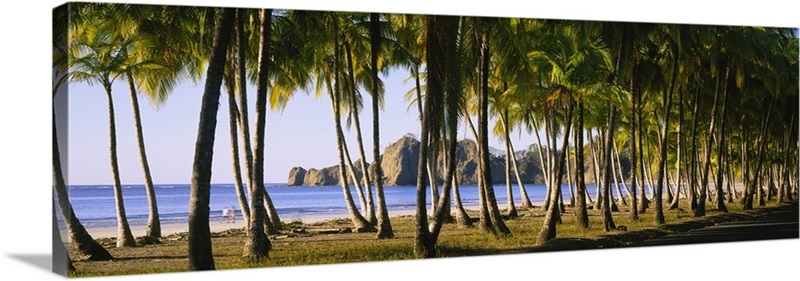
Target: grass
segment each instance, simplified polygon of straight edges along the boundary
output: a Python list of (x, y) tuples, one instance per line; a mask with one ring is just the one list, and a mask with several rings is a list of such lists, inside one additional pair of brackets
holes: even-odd
[[(216, 269), (234, 269), (383, 261), (414, 259), (412, 249), (414, 234), (414, 220), (412, 216), (392, 217), (392, 225), (395, 235), (393, 239), (377, 240), (374, 233), (319, 234), (295, 235), (289, 234), (271, 237), (272, 249), (268, 260), (255, 263), (243, 261), (242, 256), (246, 235), (243, 230), (232, 230), (211, 235)], [(440, 257), (454, 257), (532, 252), (542, 250), (535, 242), (543, 223), (544, 211), (538, 207), (530, 210), (519, 209), (521, 217), (505, 221), (512, 233), (511, 237), (499, 238), (475, 228), (462, 229), (453, 224), (444, 224), (437, 246)], [(163, 239), (163, 243), (129, 248), (113, 248), (113, 241), (107, 239), (100, 241), (116, 259), (112, 261), (79, 261), (73, 262), (77, 270), (72, 277), (141, 274), (186, 271), (188, 265), (186, 236), (177, 235)], [(612, 213), (616, 226), (625, 225), (628, 231), (605, 232), (600, 211), (589, 210), (590, 227), (587, 231), (577, 227), (573, 210), (569, 207), (562, 216), (562, 224), (557, 226), (557, 238), (574, 238), (592, 241), (613, 235), (656, 235), (653, 208), (649, 209), (635, 221), (628, 219), (628, 206), (620, 206), (620, 212)], [(665, 221), (669, 223), (696, 220), (690, 210), (664, 210)], [(352, 227), (347, 219), (331, 221), (317, 226), (325, 228), (337, 228)], [(731, 213), (742, 213), (742, 206), (736, 202), (726, 205)], [(714, 208), (715, 204), (707, 204), (707, 217), (721, 213)], [(302, 221), (292, 221), (284, 225), (294, 227), (304, 226)], [(653, 232), (634, 232), (654, 228)], [(475, 213), (469, 213), (474, 218), (479, 216)], [(669, 232), (674, 230), (658, 230)], [(684, 201), (680, 206), (686, 206)]]

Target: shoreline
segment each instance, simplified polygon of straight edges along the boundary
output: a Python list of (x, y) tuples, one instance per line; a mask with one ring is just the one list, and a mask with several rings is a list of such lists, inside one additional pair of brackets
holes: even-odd
[[(289, 222), (299, 220), (305, 224), (309, 224), (342, 218), (350, 219), (348, 214), (330, 214), (328, 215), (292, 216), (282, 217), (282, 221)], [(245, 228), (246, 225), (239, 215), (235, 223), (227, 223), (223, 220), (209, 221), (210, 233), (221, 232), (232, 229)], [(117, 226), (85, 228), (94, 239), (109, 238), (117, 238)], [(170, 235), (188, 232), (188, 222), (186, 223), (177, 223), (161, 224), (162, 238)], [(390, 218), (395, 218), (400, 216), (411, 215), (415, 215), (415, 209), (403, 210), (389, 211)], [(131, 231), (134, 237), (140, 237), (145, 235), (147, 226), (145, 225), (139, 225), (135, 226), (131, 226)], [(464, 209), (469, 209), (466, 205)], [(469, 206), (473, 208), (478, 206)], [(66, 232), (62, 229), (62, 233)]]

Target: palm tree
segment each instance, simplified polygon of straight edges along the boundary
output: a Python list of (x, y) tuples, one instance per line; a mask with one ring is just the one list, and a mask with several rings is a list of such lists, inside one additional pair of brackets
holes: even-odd
[(245, 244), (243, 256), (250, 261), (258, 261), (263, 258), (267, 258), (272, 245), (265, 233), (266, 229), (277, 227), (266, 218), (266, 211), (264, 207), (264, 203), (266, 192), (263, 179), (264, 163), (265, 135), (267, 94), (269, 64), (269, 53), (271, 40), (272, 14), (272, 9), (261, 9), (259, 13), (259, 42), (258, 57), (257, 90), (255, 111), (256, 116), (254, 141), (255, 145), (253, 159), (253, 164), (251, 172), (250, 199), (251, 217), (248, 230), (248, 238)]
[[(216, 128), (216, 118), (227, 50), (233, 28), (235, 13), (234, 9), (227, 8), (222, 10), (215, 29), (202, 101), (197, 141), (195, 147), (195, 153), (191, 186), (189, 212), (188, 260), (189, 270), (211, 270), (215, 269), (211, 242), (209, 221), (210, 182), (211, 176), (211, 167), (213, 156), (214, 133)], [(254, 217), (258, 217), (258, 208), (254, 208)], [(250, 230), (259, 228), (251, 224)], [(254, 194), (250, 197), (257, 198)]]
[[(243, 217), (244, 221), (249, 224), (249, 216), (250, 214), (248, 202), (244, 194), (244, 188), (242, 180), (240, 158), (239, 153), (237, 125), (240, 122), (239, 117), (239, 112), (235, 97), (236, 93), (235, 88), (236, 81), (234, 77), (235, 68), (236, 70), (234, 55), (234, 49), (244, 47), (242, 46), (236, 46), (235, 41), (231, 39), (231, 45), (228, 50), (228, 61), (225, 70), (223, 81), (226, 90), (229, 110), (229, 132), (231, 144), (232, 165), (233, 167), (234, 187)], [(238, 15), (241, 9), (237, 9), (237, 36), (238, 34)]]
[(369, 33), (370, 41), (370, 59), (372, 82), (371, 86), (373, 125), (373, 155), (375, 171), (373, 176), (377, 199), (377, 220), (378, 230), (377, 239), (393, 238), (394, 235), (386, 206), (385, 197), (383, 189), (383, 174), (381, 166), (382, 160), (380, 149), (379, 103), (380, 97), (378, 71), (378, 52), (381, 46), (380, 25), (379, 13), (370, 13)]
[(93, 15), (98, 16), (102, 11), (102, 7), (94, 6), (86, 6), (85, 11), (88, 15), (82, 25), (75, 31), (72, 45), (70, 47), (70, 71), (72, 80), (86, 82), (90, 84), (99, 83), (105, 91), (108, 102), (109, 128), (109, 148), (113, 186), (118, 226), (117, 247), (126, 247), (136, 245), (126, 217), (119, 172), (116, 142), (116, 129), (113, 99), (111, 89), (113, 83), (122, 73), (123, 65), (126, 59), (120, 50), (126, 48), (126, 44), (131, 44), (132, 40), (123, 40), (123, 42), (115, 42), (113, 37), (109, 36), (108, 31), (99, 27)]
[[(436, 257), (437, 253), (435, 246), (445, 218), (445, 210), (444, 205), (450, 202), (449, 194), (452, 184), (455, 180), (455, 163), (457, 116), (463, 98), (460, 74), (462, 64), (458, 33), (459, 19), (455, 17), (428, 15), (425, 22), (427, 33), (425, 37), (426, 49), (426, 59), (428, 72), (426, 92), (422, 117), (421, 139), (417, 177), (415, 235), (413, 249), (415, 256), (426, 258)], [(426, 211), (426, 194), (428, 150), (431, 145), (429, 134), (438, 134), (442, 131), (446, 131), (447, 163), (442, 194), (438, 202), (431, 203), (438, 205), (433, 216), (433, 221), (429, 227)]]
[[(68, 195), (66, 183), (64, 178), (57, 135), (56, 111), (54, 106), (52, 118), (53, 132), (52, 130), (53, 139), (52, 156), (54, 201), (58, 204), (72, 247), (83, 259), (95, 261), (112, 259), (112, 255), (91, 237), (74, 213)], [(55, 96), (62, 90), (61, 86), (69, 80), (69, 49), (68, 26), (61, 23), (73, 21), (66, 21), (77, 5), (64, 5), (53, 10), (53, 71), (55, 75), (52, 96), (56, 105)], [(55, 229), (57, 221), (54, 213), (53, 223)], [(54, 205), (53, 212), (57, 209)], [(65, 248), (65, 253), (70, 260)]]

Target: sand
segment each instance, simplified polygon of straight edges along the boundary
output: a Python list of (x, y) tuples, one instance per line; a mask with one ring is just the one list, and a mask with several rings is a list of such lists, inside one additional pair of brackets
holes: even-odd
[[(286, 222), (290, 222), (295, 220), (299, 220), (307, 224), (341, 218), (350, 218), (346, 215), (336, 214), (338, 215), (295, 216), (291, 217), (281, 217), (282, 221)], [(209, 224), (211, 232), (220, 232), (231, 229), (244, 228), (246, 227), (244, 220), (237, 219), (235, 223), (227, 223), (224, 221), (211, 221)], [(92, 228), (87, 228), (87, 230), (93, 238), (112, 238), (117, 237), (117, 226), (112, 227)], [(162, 236), (167, 236), (178, 233), (188, 232), (188, 223), (178, 223), (174, 224), (161, 224)], [(134, 237), (144, 236), (146, 232), (146, 226), (142, 225), (140, 226), (132, 226), (131, 230)], [(390, 217), (409, 215), (415, 214), (415, 210), (399, 210), (389, 212)]]

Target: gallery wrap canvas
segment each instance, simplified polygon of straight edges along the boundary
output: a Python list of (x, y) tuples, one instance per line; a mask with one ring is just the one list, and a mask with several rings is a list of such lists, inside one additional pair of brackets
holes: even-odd
[(367, 268), (378, 262), (553, 252), (616, 248), (798, 238), (798, 30), (790, 27), (675, 24), (462, 15), (104, 3), (68, 3), (53, 9), (53, 198), (53, 272), (78, 277), (359, 263), (356, 268)]

